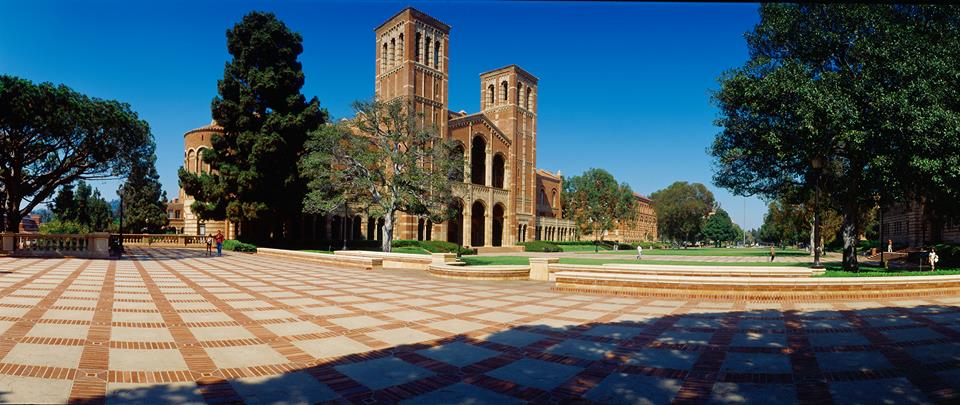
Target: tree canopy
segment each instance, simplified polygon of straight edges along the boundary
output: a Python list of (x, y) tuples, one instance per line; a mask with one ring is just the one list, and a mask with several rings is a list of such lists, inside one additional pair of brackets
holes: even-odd
[(152, 150), (147, 157), (133, 165), (120, 192), (122, 198), (124, 215), (123, 220), (124, 229), (132, 233), (160, 233), (168, 222), (166, 207), (167, 198), (159, 179), (155, 164), (156, 158), (155, 154)]
[(657, 216), (658, 231), (662, 238), (680, 243), (700, 241), (702, 228), (706, 217), (715, 207), (714, 195), (702, 183), (690, 183), (678, 181), (663, 189), (652, 193), (650, 197)]
[(636, 199), (630, 186), (625, 183), (618, 183), (612, 174), (602, 169), (592, 167), (580, 175), (571, 177), (563, 182), (562, 198), (564, 202), (564, 216), (573, 219), (582, 235), (593, 235), (602, 240), (607, 232), (613, 229), (618, 221), (628, 221), (636, 218)]
[(211, 137), (212, 149), (206, 149), (201, 159), (210, 165), (213, 172), (201, 174), (190, 173), (181, 168), (179, 175), (181, 187), (196, 200), (190, 208), (201, 218), (216, 220), (227, 219), (241, 225), (240, 230), (244, 237), (255, 239), (281, 238), (298, 229), (291, 224), (300, 215), (307, 184), (299, 174), (297, 165), (303, 153), (307, 135), (326, 121), (326, 114), (315, 97), (308, 101), (301, 93), (305, 78), (298, 57), (303, 51), (301, 35), (292, 31), (272, 13), (251, 12), (227, 32), (227, 47), (232, 59), (225, 66), (223, 78), (218, 81), (218, 96), (212, 101), (212, 116), (224, 130), (224, 134)]
[(722, 209), (717, 209), (715, 213), (708, 218), (705, 222), (702, 230), (702, 234), (705, 239), (713, 242), (716, 247), (720, 247), (723, 242), (727, 242), (734, 241), (741, 237), (742, 233), (737, 225), (733, 223), (728, 213)]
[(75, 234), (91, 232), (101, 232), (111, 230), (113, 223), (113, 212), (108, 202), (101, 196), (100, 192), (84, 181), (79, 181), (75, 189), (72, 184), (64, 185), (54, 198), (53, 205), (51, 210), (54, 216), (53, 221), (42, 225), (42, 231), (49, 233), (70, 233)]
[(454, 154), (455, 146), (452, 142), (441, 139), (438, 128), (423, 124), (422, 114), (415, 114), (401, 98), (389, 102), (375, 101), (354, 103), (356, 115), (354, 119), (326, 125), (312, 135), (307, 144), (309, 152), (301, 162), (302, 174), (309, 182), (309, 191), (304, 201), (304, 211), (312, 213), (327, 213), (340, 209), (347, 201), (354, 212), (363, 211), (384, 218), (382, 250), (390, 252), (396, 212), (401, 211), (413, 215), (430, 217), (434, 222), (442, 222), (452, 201), (452, 186), (464, 165), (462, 155)]
[(746, 35), (750, 58), (744, 65), (721, 76), (721, 87), (714, 97), (721, 113), (717, 123), (722, 129), (710, 150), (717, 164), (713, 182), (740, 195), (760, 195), (772, 200), (797, 188), (812, 188), (815, 176), (811, 163), (816, 156), (824, 160), (821, 185), (825, 198), (834, 200), (843, 213), (844, 266), (849, 269), (857, 268), (855, 247), (861, 228), (862, 208), (873, 205), (878, 194), (888, 201), (923, 198), (940, 207), (954, 207), (960, 191), (960, 99), (954, 94), (960, 83), (960, 9), (952, 6), (823, 4), (763, 4), (760, 8), (760, 23)]
[(39, 204), (53, 196), (57, 189), (82, 179), (101, 179), (126, 175), (134, 163), (140, 161), (152, 151), (153, 142), (149, 126), (132, 111), (129, 105), (115, 101), (88, 97), (62, 85), (56, 86), (50, 83), (35, 84), (27, 80), (0, 74), (0, 177), (0, 202), (4, 203), (2, 214), (5, 231), (17, 232), (21, 219)]

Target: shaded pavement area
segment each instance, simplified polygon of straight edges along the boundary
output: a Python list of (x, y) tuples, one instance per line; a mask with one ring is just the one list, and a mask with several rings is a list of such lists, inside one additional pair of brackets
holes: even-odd
[[(513, 256), (536, 257), (577, 258), (616, 260), (628, 260), (635, 259), (637, 252), (620, 252), (606, 251), (609, 253), (577, 252), (500, 252), (479, 254), (479, 256)], [(636, 262), (651, 261), (668, 261), (701, 262), (746, 263), (769, 262), (769, 256), (713, 256), (685, 255), (681, 253), (666, 255), (653, 255), (646, 251), (643, 258)], [(779, 263), (813, 263), (813, 257), (808, 255), (778, 255), (770, 265), (775, 266)], [(821, 257), (821, 262), (837, 262), (841, 261), (841, 255), (834, 253), (828, 253)]]
[(364, 272), (254, 255), (234, 254), (218, 258), (205, 257), (199, 250), (141, 249), (125, 260), (33, 259), (0, 258), (0, 288), (0, 402), (215, 403), (361, 403), (466, 404), (555, 403), (581, 400), (587, 403), (760, 403), (764, 404), (821, 403), (957, 403), (960, 384), (960, 297), (897, 301), (790, 303), (742, 303), (575, 295), (550, 291), (547, 282), (472, 282), (437, 279), (412, 271)]

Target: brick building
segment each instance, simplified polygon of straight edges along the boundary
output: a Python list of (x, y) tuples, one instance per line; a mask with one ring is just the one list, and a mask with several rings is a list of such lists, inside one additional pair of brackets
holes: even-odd
[[(399, 213), (394, 226), (394, 239), (443, 240), (468, 246), (494, 248), (534, 240), (564, 241), (577, 239), (575, 223), (563, 218), (561, 200), (562, 176), (536, 167), (538, 78), (515, 64), (479, 73), (480, 111), (475, 113), (455, 112), (448, 105), (450, 26), (413, 8), (406, 8), (375, 28), (375, 95), (380, 100), (406, 99), (423, 118), (423, 124), (438, 126), (442, 138), (455, 140), (465, 159), (464, 180), (454, 185), (455, 204), (450, 208), (456, 213), (453, 220), (435, 224), (425, 218)], [(326, 241), (380, 239), (383, 220), (348, 208), (346, 216), (342, 212), (325, 215), (308, 215), (303, 222), (301, 232), (307, 240)], [(199, 159), (201, 148), (210, 147), (209, 135), (223, 130), (214, 124), (185, 133), (185, 166), (189, 171), (210, 170)], [(186, 233), (199, 232), (201, 225), (188, 209), (193, 199), (181, 190), (179, 199), (170, 204), (171, 225)], [(232, 231), (230, 224), (206, 222), (209, 231), (214, 225)]]
[(908, 247), (926, 246), (936, 243), (960, 243), (960, 223), (952, 222), (936, 221), (923, 214), (925, 213), (921, 202), (912, 202), (908, 204), (902, 204), (891, 207), (885, 209), (882, 216), (882, 239), (891, 240), (897, 248)]
[[(194, 200), (192, 196), (186, 194), (182, 187), (179, 190), (178, 197), (169, 202), (167, 206), (168, 222), (168, 227), (177, 233), (193, 235), (215, 234), (221, 230), (228, 239), (234, 238), (236, 231), (235, 226), (228, 221), (202, 221), (192, 211), (190, 207)], [(212, 121), (209, 125), (188, 131), (184, 135), (184, 169), (192, 173), (210, 173), (210, 165), (202, 162), (202, 154), (204, 149), (212, 148), (211, 140), (212, 136), (223, 132), (223, 128)]]

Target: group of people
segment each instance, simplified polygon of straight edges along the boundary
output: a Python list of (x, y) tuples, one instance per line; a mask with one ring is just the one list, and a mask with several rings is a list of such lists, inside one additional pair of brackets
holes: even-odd
[(216, 235), (207, 234), (205, 239), (206, 247), (206, 251), (208, 256), (213, 256), (212, 248), (215, 243), (217, 256), (222, 256), (222, 248), (225, 237), (222, 232), (223, 231), (218, 230)]

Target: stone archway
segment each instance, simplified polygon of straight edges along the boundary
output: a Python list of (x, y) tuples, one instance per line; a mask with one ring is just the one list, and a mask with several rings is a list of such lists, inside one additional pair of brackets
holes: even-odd
[(481, 185), (486, 185), (486, 141), (482, 136), (478, 135), (472, 139), (471, 154), (471, 183)]
[(491, 186), (497, 188), (504, 188), (505, 176), (505, 159), (502, 153), (498, 153), (494, 155), (492, 165), (492, 182)]
[(471, 210), (471, 246), (484, 246), (485, 224), (485, 212), (486, 208), (480, 200), (473, 203)]
[(503, 205), (498, 203), (499, 204), (494, 205), (492, 212), (493, 217), (492, 224), (492, 246), (503, 246), (504, 217), (504, 209)]
[(457, 199), (449, 207), (451, 217), (447, 220), (447, 241), (461, 245), (463, 244), (463, 214), (464, 216), (463, 203)]

